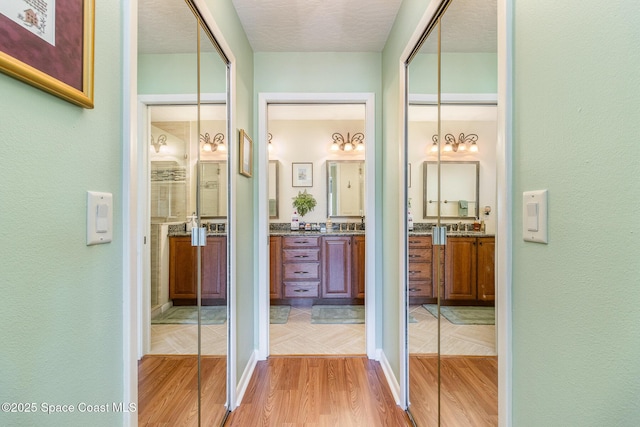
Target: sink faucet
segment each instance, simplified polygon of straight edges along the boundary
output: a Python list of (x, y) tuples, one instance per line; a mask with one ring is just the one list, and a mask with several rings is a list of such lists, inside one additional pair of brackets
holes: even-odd
[(365, 218), (363, 214), (361, 217), (361, 230), (365, 230)]

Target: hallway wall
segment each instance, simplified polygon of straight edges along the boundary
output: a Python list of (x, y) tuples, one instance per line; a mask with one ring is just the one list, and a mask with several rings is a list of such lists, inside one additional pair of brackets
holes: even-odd
[[(0, 73), (0, 147), (2, 155), (0, 202), (0, 258), (2, 262), (0, 277), (3, 305), (0, 315), (0, 402), (37, 403), (37, 413), (0, 413), (0, 424), (15, 426), (112, 426), (121, 424), (123, 415), (119, 413), (62, 413), (47, 415), (42, 412), (41, 403), (68, 405), (122, 402), (123, 343), (122, 328), (122, 198), (121, 194), (122, 154), (122, 1), (96, 1), (95, 50), (95, 109), (83, 109)], [(86, 247), (86, 190), (113, 193), (113, 243)]]
[[(640, 18), (634, 1), (618, 0), (605, 3), (570, 0), (563, 2), (514, 0), (514, 36), (513, 235), (513, 426), (627, 426), (636, 425), (640, 417), (640, 336), (637, 329), (640, 324), (640, 241), (636, 227), (640, 205), (640, 152), (633, 142), (640, 133)], [(549, 189), (549, 245), (522, 242), (522, 191)]]

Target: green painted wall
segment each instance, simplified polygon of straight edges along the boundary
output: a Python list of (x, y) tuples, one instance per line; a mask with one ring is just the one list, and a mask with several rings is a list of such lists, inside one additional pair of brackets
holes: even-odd
[[(382, 154), (382, 207), (383, 226), (382, 233), (382, 259), (385, 260), (382, 273), (382, 282), (397, 284), (400, 275), (401, 261), (398, 256), (403, 238), (400, 232), (401, 219), (399, 215), (399, 208), (403, 203), (401, 188), (403, 172), (400, 168), (400, 149), (402, 142), (401, 132), (403, 125), (400, 113), (403, 95), (400, 91), (400, 58), (427, 6), (426, 2), (419, 0), (404, 0), (399, 11), (382, 54), (383, 129)], [(383, 330), (383, 349), (397, 380), (401, 382), (400, 373), (401, 361), (400, 352), (400, 291), (397, 286), (386, 286), (383, 290), (384, 315)]]
[[(0, 315), (0, 402), (36, 402), (38, 412), (34, 414), (0, 412), (0, 424), (15, 426), (112, 426), (121, 424), (122, 413), (89, 414), (78, 412), (79, 403), (99, 404), (123, 401), (122, 277), (122, 76), (122, 1), (96, 2), (95, 63), (95, 106), (93, 110), (82, 109), (0, 73), (0, 147), (3, 166), (0, 170), (0, 223), (0, 257), (2, 261), (0, 283), (3, 305)], [(86, 247), (86, 190), (112, 192), (114, 200), (114, 240), (109, 244)], [(43, 403), (75, 405), (76, 412), (46, 415), (41, 412)]]
[[(443, 53), (441, 61), (442, 73), (442, 84), (441, 89), (442, 93), (497, 93), (497, 53)], [(437, 54), (417, 54), (410, 64), (409, 83), (410, 93), (431, 94), (437, 93)], [(429, 37), (436, 36), (433, 32)]]
[[(640, 336), (638, 330), (640, 323), (640, 240), (636, 225), (640, 204), (640, 154), (634, 141), (640, 133), (640, 20), (635, 2), (620, 0), (605, 3), (571, 0), (563, 2), (514, 0), (514, 115), (513, 158), (514, 192), (513, 297), (513, 417), (515, 426), (636, 426), (640, 417)], [(522, 191), (549, 189), (549, 245), (522, 242)]]
[[(238, 175), (235, 193), (235, 218), (237, 229), (236, 240), (233, 248), (237, 262), (237, 269), (235, 278), (236, 312), (243, 314), (236, 317), (236, 375), (239, 380), (256, 348), (257, 336), (257, 329), (255, 313), (257, 313), (257, 278), (254, 273), (257, 269), (257, 261), (255, 239), (257, 208), (255, 193), (256, 186), (255, 161), (253, 179)], [(231, 0), (205, 0), (214, 18), (235, 58), (236, 81), (235, 79), (236, 96), (234, 101), (232, 115), (236, 129), (235, 141), (237, 141), (239, 129), (245, 129), (255, 141), (253, 122), (253, 52), (244, 33)]]
[[(310, 53), (274, 53), (258, 52), (254, 54), (255, 66), (255, 88), (254, 95), (256, 118), (257, 112), (258, 93), (375, 93), (375, 107), (376, 135), (375, 146), (377, 162), (376, 169), (381, 171), (382, 163), (382, 153), (381, 149), (382, 131), (381, 55), (378, 53), (340, 53), (332, 52)], [(378, 306), (377, 311), (382, 314), (381, 305), (382, 288), (385, 286), (382, 280), (382, 239), (378, 240), (376, 254), (376, 272), (375, 276)], [(377, 192), (376, 197), (376, 234), (380, 237), (382, 230), (382, 177), (379, 173), (376, 179)], [(381, 327), (376, 330), (377, 341), (381, 341)], [(380, 318), (385, 318), (383, 313)]]

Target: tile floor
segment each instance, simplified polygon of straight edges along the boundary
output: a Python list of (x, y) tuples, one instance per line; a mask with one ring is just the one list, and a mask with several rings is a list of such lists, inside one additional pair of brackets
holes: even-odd
[[(287, 324), (270, 324), (270, 355), (362, 355), (366, 353), (364, 324), (311, 324), (311, 307), (292, 307)], [(443, 318), (441, 322), (441, 353), (449, 355), (496, 355), (495, 336), (495, 325), (455, 325)], [(151, 354), (197, 354), (197, 325), (151, 325)], [(437, 319), (419, 305), (410, 307), (410, 312), (419, 323), (409, 323), (409, 353), (414, 354), (437, 353)], [(215, 355), (224, 355), (226, 351), (227, 324), (222, 325), (203, 325), (201, 329), (202, 337), (202, 354)]]

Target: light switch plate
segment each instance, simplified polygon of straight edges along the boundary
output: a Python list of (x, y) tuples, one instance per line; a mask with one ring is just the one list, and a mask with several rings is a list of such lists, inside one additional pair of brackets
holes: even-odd
[(113, 226), (113, 198), (111, 193), (107, 193), (88, 191), (87, 194), (87, 245), (94, 245), (112, 242)]
[(528, 191), (523, 193), (523, 240), (540, 243), (548, 243), (547, 206), (548, 191), (546, 190)]

